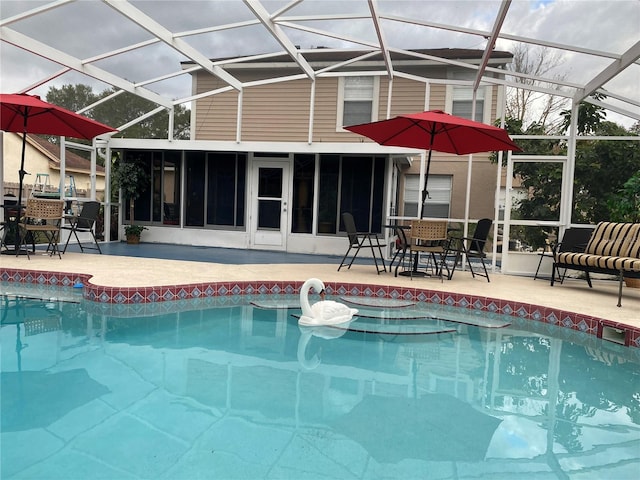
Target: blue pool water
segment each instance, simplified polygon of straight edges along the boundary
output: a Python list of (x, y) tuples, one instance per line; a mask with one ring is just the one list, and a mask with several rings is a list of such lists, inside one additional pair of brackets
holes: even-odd
[(346, 330), (299, 328), (297, 297), (233, 297), (149, 305), (103, 305), (83, 301), (72, 289), (10, 292), (5, 285), (1, 308), (1, 478), (67, 479), (352, 479), (636, 478), (640, 468), (640, 366), (635, 351), (576, 332), (513, 318), (418, 304), (335, 297), (360, 309), (360, 315)]

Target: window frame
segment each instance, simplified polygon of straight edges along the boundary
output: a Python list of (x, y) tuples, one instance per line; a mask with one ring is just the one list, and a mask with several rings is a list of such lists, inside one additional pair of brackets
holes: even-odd
[(336, 132), (348, 132), (348, 130), (344, 129), (344, 115), (345, 89), (349, 78), (373, 78), (371, 105), (371, 118), (360, 123), (366, 123), (376, 121), (378, 120), (379, 97), (380, 81), (379, 76), (365, 75), (354, 75), (356, 76), (339, 77), (338, 82), (337, 108), (336, 121)]
[[(403, 185), (402, 216), (419, 216), (421, 212), (420, 208), (422, 191), (420, 183), (420, 174), (405, 174)], [(448, 200), (446, 201), (440, 200), (426, 199), (425, 206), (425, 211), (429, 213), (429, 205), (447, 206), (447, 212), (445, 216), (433, 215), (426, 215), (426, 216), (438, 218), (449, 218), (451, 211), (451, 205), (453, 181), (453, 175), (430, 174), (429, 179), (429, 185), (428, 190), (433, 197), (434, 192), (444, 193)], [(415, 202), (416, 210), (415, 215), (407, 214), (406, 207), (408, 203), (415, 204), (406, 200), (408, 191), (407, 187), (409, 183), (415, 184), (415, 178), (418, 181), (417, 202)], [(439, 185), (433, 186), (434, 180), (443, 181), (447, 178), (448, 188), (439, 187)], [(410, 178), (411, 182), (406, 181)], [(412, 187), (411, 192), (415, 191)]]
[[(472, 119), (469, 117), (462, 117), (471, 120), (479, 121), (482, 123), (491, 124), (492, 87), (490, 86), (480, 86), (478, 89), (478, 93), (482, 92), (482, 98), (476, 98), (476, 104), (482, 102), (481, 118), (478, 120), (479, 110), (476, 110), (476, 118)], [(471, 104), (472, 92), (472, 86), (462, 85), (447, 85), (445, 99), (445, 111), (453, 115), (455, 90), (467, 90), (471, 96), (467, 101)]]

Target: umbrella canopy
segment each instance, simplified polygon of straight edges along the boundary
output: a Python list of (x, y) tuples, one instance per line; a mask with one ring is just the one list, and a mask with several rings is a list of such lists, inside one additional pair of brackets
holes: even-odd
[(430, 461), (480, 461), (484, 459), (490, 442), (501, 420), (480, 412), (468, 404), (452, 396), (441, 394), (426, 394), (418, 398), (399, 398), (369, 395), (364, 398), (349, 412), (335, 420), (334, 429), (354, 440), (367, 450), (372, 457), (381, 463), (395, 463), (408, 458)]
[[(19, 177), (18, 205), (22, 205), (22, 196), (23, 182), (25, 173), (24, 169), (26, 142), (27, 133), (65, 136), (84, 139), (91, 139), (98, 135), (117, 130), (111, 127), (95, 121), (71, 111), (47, 102), (43, 101), (37, 96), (25, 94), (0, 94), (0, 130), (19, 133), (23, 134), (21, 162)], [(18, 214), (16, 222), (20, 221)]]
[(512, 150), (520, 150), (504, 129), (449, 114), (439, 110), (399, 115), (391, 119), (344, 127), (345, 129), (367, 137), (382, 145), (424, 149), (429, 151), (427, 164), (425, 184), (423, 192), (423, 203), (428, 195), (427, 185), (432, 151), (462, 155), (482, 152)]
[(12, 132), (66, 136), (76, 138), (91, 139), (98, 135), (117, 130), (111, 127), (42, 100), (37, 96), (22, 94), (0, 94), (0, 130)]

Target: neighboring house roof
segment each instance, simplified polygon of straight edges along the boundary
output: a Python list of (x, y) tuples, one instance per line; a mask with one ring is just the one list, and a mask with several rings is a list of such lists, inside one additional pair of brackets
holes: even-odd
[[(338, 50), (320, 47), (305, 51), (305, 57), (309, 63), (330, 61), (335, 62), (346, 61), (363, 54), (371, 52), (371, 50)], [(421, 55), (449, 60), (460, 60), (481, 59), (484, 50), (456, 48), (436, 48), (434, 49), (414, 49), (406, 51)], [(228, 60), (248, 58), (239, 65), (239, 69), (248, 64), (269, 64), (282, 62), (289, 63), (295, 63), (291, 56), (285, 53), (278, 55), (270, 55), (253, 59), (249, 57), (229, 57), (210, 59), (214, 62), (223, 62)], [(402, 52), (391, 51), (390, 56), (393, 62), (423, 62), (422, 58)], [(509, 63), (514, 56), (511, 52), (495, 50), (491, 54), (491, 60), (503, 60), (499, 63)], [(378, 52), (362, 62), (384, 62), (383, 54)], [(184, 61), (181, 65), (192, 65), (196, 62)], [(228, 64), (225, 68), (234, 67)]]
[[(37, 135), (27, 135), (27, 139), (30, 144), (42, 152), (48, 158), (50, 168), (60, 170), (60, 146), (48, 141), (44, 138)], [(90, 160), (84, 158), (67, 149), (65, 153), (65, 171), (70, 172), (84, 173), (89, 174), (91, 170), (91, 164)], [(103, 176), (105, 171), (104, 167), (96, 164), (96, 174)]]

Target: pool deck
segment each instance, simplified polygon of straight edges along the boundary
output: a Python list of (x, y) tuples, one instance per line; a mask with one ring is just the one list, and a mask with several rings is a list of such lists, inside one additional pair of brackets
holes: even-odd
[[(441, 281), (438, 277), (419, 278), (397, 277), (388, 272), (378, 275), (373, 265), (366, 260), (359, 261), (350, 268), (337, 271), (339, 257), (304, 255), (209, 248), (141, 245), (124, 247), (125, 244), (112, 244), (103, 255), (84, 253), (66, 252), (61, 260), (42, 253), (33, 254), (30, 260), (24, 256), (0, 255), (0, 270), (26, 270), (42, 272), (59, 272), (91, 275), (91, 284), (104, 287), (123, 288), (170, 286), (222, 282), (256, 282), (303, 281), (310, 277), (318, 277), (324, 281), (350, 284), (392, 286), (469, 295), (536, 305), (592, 316), (640, 330), (640, 289), (623, 287), (622, 307), (616, 307), (618, 282), (609, 280), (593, 280), (594, 288), (590, 289), (585, 280), (568, 278), (563, 283), (551, 287), (548, 280), (492, 273), (490, 284), (482, 277), (472, 278), (470, 272), (457, 270), (452, 280)], [(168, 260), (164, 258), (149, 258), (141, 255), (171, 256), (181, 260)]]

